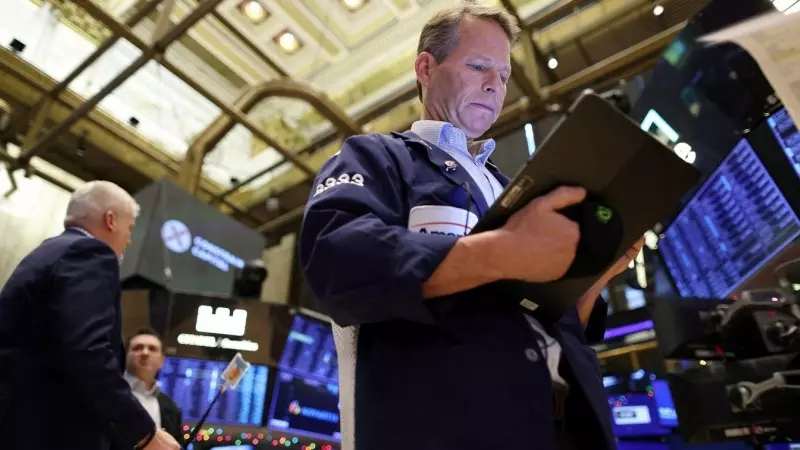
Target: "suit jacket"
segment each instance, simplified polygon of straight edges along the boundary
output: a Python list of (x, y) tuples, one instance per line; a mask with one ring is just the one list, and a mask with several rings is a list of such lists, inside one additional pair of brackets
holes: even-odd
[[(340, 152), (329, 159), (320, 170), (308, 203), (300, 235), (300, 262), (312, 290), (340, 328), (335, 329), (339, 355), (341, 416), (343, 449), (366, 450), (402, 450), (412, 445), (416, 450), (463, 448), (498, 449), (498, 436), (507, 436), (515, 448), (553, 450), (557, 448), (553, 419), (551, 376), (539, 343), (543, 338), (533, 330), (524, 315), (530, 312), (492, 284), (436, 299), (423, 299), (422, 287), (459, 238), (457, 232), (409, 232), (410, 209), (420, 206), (459, 208), (457, 227), (466, 222), (466, 209), (480, 218), (490, 208), (478, 185), (447, 153), (410, 133), (387, 135), (354, 136), (346, 140)], [(570, 384), (564, 425), (580, 449), (609, 450), (616, 448), (598, 360), (588, 341), (603, 337), (606, 303), (599, 299), (589, 324), (584, 328), (574, 307), (557, 323), (541, 323), (547, 332), (562, 345), (562, 374)], [(486, 166), (504, 186), (509, 181), (491, 164)], [(452, 223), (451, 218), (430, 219), (431, 224)]]
[(112, 249), (101, 241), (71, 229), (58, 236), (45, 241), (22, 260), (0, 292), (0, 432), (4, 437), (3, 449), (98, 450), (110, 448), (129, 449), (155, 429), (155, 424), (134, 396), (122, 375), (125, 362), (121, 331), (119, 263)]
[(182, 413), (178, 406), (174, 402), (171, 398), (162, 392), (159, 392), (157, 399), (159, 405), (161, 422), (161, 427), (174, 438), (175, 438), (178, 443), (182, 443), (184, 439), (183, 435), (186, 434), (182, 430)]

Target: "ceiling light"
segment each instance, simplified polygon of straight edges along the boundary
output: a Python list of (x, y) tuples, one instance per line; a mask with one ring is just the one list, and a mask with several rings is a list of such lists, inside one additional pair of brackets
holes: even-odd
[(302, 45), (295, 35), (288, 31), (284, 31), (277, 36), (276, 40), (278, 44), (282, 49), (288, 53), (293, 53), (297, 51)]
[(357, 10), (362, 7), (365, 3), (365, 0), (342, 0), (344, 4), (349, 10), (353, 11)]
[(551, 69), (556, 69), (558, 66), (558, 61), (555, 57), (551, 57), (548, 62), (548, 67)]
[(655, 16), (659, 16), (664, 12), (664, 8), (662, 5), (658, 4), (659, 5), (655, 5), (653, 9), (653, 13)]
[(257, 24), (263, 22), (269, 15), (267, 11), (259, 0), (246, 0), (239, 3), (239, 11), (246, 16), (252, 23)]

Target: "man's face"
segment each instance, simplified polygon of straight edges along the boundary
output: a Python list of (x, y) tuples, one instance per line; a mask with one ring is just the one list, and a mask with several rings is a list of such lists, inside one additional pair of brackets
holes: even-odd
[(437, 63), (429, 53), (421, 53), (417, 59), (416, 68), (418, 79), (423, 86), (427, 88), (423, 96), (424, 106), (429, 115), (440, 120), (448, 121), (461, 130), (471, 139), (477, 138), (484, 134), (497, 119), (501, 111), (506, 93), (506, 83), (510, 75), (510, 44), (507, 36), (500, 25), (490, 20), (467, 17), (460, 24), (458, 44), (444, 60)]
[(114, 251), (119, 259), (121, 258), (126, 248), (131, 242), (131, 234), (135, 224), (135, 219), (132, 212), (126, 212), (107, 211), (105, 215), (105, 225), (108, 231), (108, 241), (106, 242)]
[(132, 338), (129, 345), (127, 356), (127, 365), (128, 371), (145, 381), (154, 380), (157, 373), (164, 364), (164, 357), (160, 340), (156, 337), (151, 335), (139, 335)]

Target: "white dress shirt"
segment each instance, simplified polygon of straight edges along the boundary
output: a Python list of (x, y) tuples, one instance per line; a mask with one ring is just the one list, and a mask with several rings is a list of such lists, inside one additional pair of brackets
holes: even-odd
[[(445, 122), (426, 120), (419, 120), (412, 125), (411, 131), (427, 142), (439, 148), (455, 159), (466, 171), (479, 187), (484, 198), (490, 207), (503, 191), (503, 186), (485, 166), (486, 162), (495, 148), (495, 141), (491, 139), (472, 143), (481, 147), (474, 157), (469, 151), (467, 137), (462, 131), (449, 123)], [(567, 388), (567, 383), (560, 375), (558, 371), (562, 349), (559, 343), (547, 333), (539, 322), (529, 315), (525, 315), (531, 326), (541, 338), (539, 342), (540, 349), (547, 359), (547, 363), (553, 383)]]
[(160, 407), (158, 401), (159, 388), (157, 384), (154, 384), (149, 390), (146, 386), (144, 382), (134, 375), (126, 371), (124, 375), (125, 380), (129, 383), (133, 394), (148, 413), (155, 423), (157, 428), (161, 428), (161, 420)]

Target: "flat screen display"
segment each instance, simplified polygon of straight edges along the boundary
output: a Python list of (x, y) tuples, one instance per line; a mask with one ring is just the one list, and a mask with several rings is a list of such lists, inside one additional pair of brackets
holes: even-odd
[(667, 229), (659, 243), (659, 249), (668, 270), (681, 296), (703, 298), (724, 298), (800, 234), (800, 221), (747, 140), (742, 138)]
[(301, 376), (312, 377), (335, 383), (338, 379), (338, 363), (332, 329), (330, 324), (298, 314), (294, 318), (279, 364), (280, 368)]
[(159, 180), (149, 185), (137, 193), (135, 197), (142, 209), (132, 234), (132, 244), (127, 250), (120, 269), (123, 286), (135, 285), (142, 279), (163, 287), (170, 291), (193, 294), (228, 296), (232, 294), (235, 271), (244, 267), (247, 262), (261, 258), (265, 243), (264, 236), (165, 180)]
[[(198, 422), (218, 391), (222, 382), (220, 375), (229, 362), (172, 357), (167, 357), (159, 376), (159, 388), (172, 399), (182, 411), (184, 421), (189, 424)], [(206, 422), (210, 424), (248, 426), (262, 426), (263, 420), (269, 371), (268, 366), (252, 365), (235, 390), (230, 389), (223, 393), (211, 410)]]
[(269, 417), (268, 428), (287, 431), (325, 439), (340, 440), (340, 419), (338, 398), (339, 394), (337, 382), (324, 382), (319, 379), (299, 376), (287, 371), (279, 371), (276, 377)]
[(631, 393), (622, 395), (609, 396), (609, 404), (615, 436), (620, 438), (631, 437), (656, 436), (670, 434), (671, 430), (662, 426), (659, 422), (655, 398), (645, 393)]
[(798, 177), (800, 179), (800, 133), (785, 108), (781, 108), (774, 113), (767, 119), (767, 123), (781, 147)]

